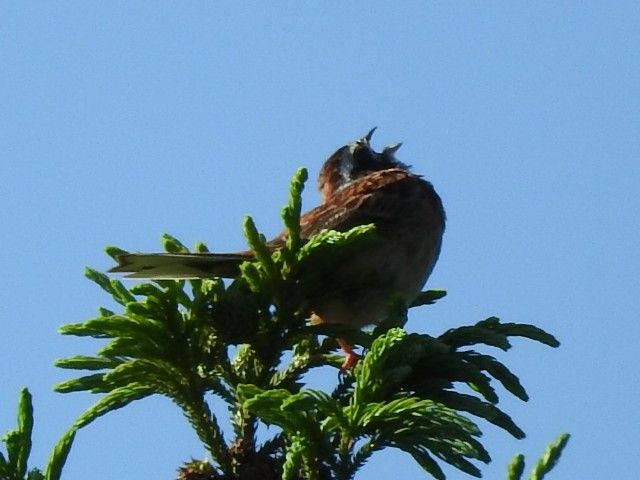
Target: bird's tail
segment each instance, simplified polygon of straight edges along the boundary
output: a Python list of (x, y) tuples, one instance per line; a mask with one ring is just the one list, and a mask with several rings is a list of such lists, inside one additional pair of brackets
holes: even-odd
[(243, 253), (221, 254), (212, 253), (180, 254), (154, 253), (150, 254), (124, 254), (117, 257), (118, 266), (111, 268), (109, 273), (126, 273), (125, 278), (168, 279), (195, 279), (215, 276), (229, 278), (238, 276), (240, 263), (254, 258), (250, 252)]

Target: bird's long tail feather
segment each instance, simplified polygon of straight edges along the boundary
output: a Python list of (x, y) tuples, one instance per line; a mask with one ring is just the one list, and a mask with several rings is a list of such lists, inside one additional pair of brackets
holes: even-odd
[(252, 259), (252, 254), (248, 252), (244, 253), (220, 254), (213, 253), (187, 254), (170, 254), (164, 253), (138, 254), (134, 253), (117, 256), (118, 266), (111, 268), (108, 272), (115, 273), (126, 273), (125, 278), (168, 279), (195, 279), (215, 276), (219, 277), (232, 278), (238, 275), (240, 263)]

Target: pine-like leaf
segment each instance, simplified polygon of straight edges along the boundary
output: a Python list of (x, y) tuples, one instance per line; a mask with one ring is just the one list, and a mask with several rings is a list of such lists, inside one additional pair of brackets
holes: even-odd
[(495, 425), (507, 431), (516, 438), (520, 439), (525, 437), (524, 433), (513, 421), (510, 417), (495, 406), (490, 403), (484, 402), (476, 397), (469, 395), (456, 392), (441, 392), (435, 397), (447, 406), (453, 409), (467, 412), (482, 418)]
[(282, 253), (286, 254), (284, 259), (288, 264), (289, 269), (294, 260), (291, 255), (296, 253), (300, 247), (300, 217), (302, 204), (301, 195), (304, 188), (304, 184), (308, 177), (307, 169), (301, 168), (296, 173), (291, 181), (290, 188), (289, 202), (282, 210), (281, 215), (288, 233), (287, 238), (286, 246)]
[(137, 284), (130, 286), (129, 291), (134, 295), (145, 296), (150, 297), (148, 296), (161, 297), (164, 292), (157, 286), (153, 284), (149, 283), (140, 283), (142, 284)]
[(562, 433), (556, 440), (546, 447), (545, 451), (542, 456), (538, 461), (529, 477), (529, 480), (542, 480), (546, 475), (550, 471), (554, 468), (560, 458), (561, 455), (569, 440), (570, 436), (568, 433)]
[(19, 478), (25, 477), (27, 470), (27, 462), (31, 451), (32, 443), (31, 439), (33, 427), (33, 412), (32, 397), (28, 390), (25, 388), (21, 390), (18, 407), (17, 424), (17, 431), (19, 435), (19, 447), (16, 462), (16, 471)]
[(113, 368), (120, 364), (121, 360), (114, 359), (114, 358), (91, 356), (78, 355), (76, 356), (64, 359), (59, 359), (54, 362), (54, 365), (60, 368), (66, 369), (87, 370), (100, 370)]
[(214, 480), (219, 477), (210, 463), (206, 461), (201, 461), (193, 460), (187, 463), (178, 469), (178, 473), (179, 475), (176, 480)]
[(507, 469), (507, 480), (521, 480), (525, 465), (524, 459), (524, 455), (518, 453), (510, 462)]
[(167, 233), (163, 233), (161, 237), (162, 242), (164, 250), (168, 253), (189, 253), (189, 251), (179, 240)]
[(185, 398), (189, 395), (190, 387), (194, 388), (189, 381), (179, 369), (167, 362), (160, 360), (135, 359), (121, 364), (104, 375), (104, 381), (111, 385), (113, 389), (118, 388), (126, 388), (131, 385), (145, 386), (150, 390), (156, 393), (163, 393), (169, 397), (177, 400)]
[(62, 470), (74, 441), (76, 432), (76, 427), (69, 430), (61, 437), (53, 448), (48, 460), (44, 475), (46, 480), (61, 480)]
[(251, 217), (246, 216), (244, 222), (244, 234), (250, 247), (254, 254), (256, 259), (262, 267), (266, 273), (268, 278), (273, 279), (278, 278), (278, 273), (270, 252), (267, 247), (264, 235), (259, 233)]
[(484, 344), (496, 347), (506, 351), (511, 347), (506, 335), (496, 331), (477, 325), (454, 328), (449, 330), (442, 335), (438, 337), (441, 341), (457, 349), (461, 347), (479, 344)]
[(117, 260), (117, 256), (128, 254), (129, 252), (114, 246), (108, 246), (104, 249), (106, 253), (106, 254), (112, 258), (113, 260)]
[(524, 388), (521, 384), (517, 376), (512, 373), (508, 368), (491, 356), (472, 353), (465, 355), (465, 360), (469, 361), (488, 373), (501, 383), (509, 392), (524, 401), (529, 399), (528, 395)]
[(104, 379), (104, 374), (98, 374), (90, 375), (68, 380), (60, 383), (54, 386), (54, 390), (59, 393), (68, 393), (82, 391), (89, 391), (94, 393), (107, 391), (106, 383)]
[(85, 268), (85, 276), (98, 285), (105, 291), (110, 294), (113, 299), (118, 303), (124, 305), (132, 300), (125, 294), (124, 299), (122, 295), (122, 290), (118, 285), (120, 282), (110, 279), (107, 275), (90, 268)]
[(298, 437), (291, 434), (289, 442), (285, 450), (285, 460), (283, 466), (282, 480), (294, 480), (298, 478), (298, 475), (303, 463), (303, 458), (305, 446), (302, 440)]
[(417, 448), (407, 447), (406, 449), (402, 449), (408, 452), (420, 466), (424, 470), (436, 479), (439, 480), (445, 480), (446, 478), (443, 471), (437, 463), (431, 456), (426, 449), (421, 449)]
[(356, 367), (355, 372), (356, 381), (353, 396), (353, 403), (359, 404), (377, 400), (379, 392), (384, 389), (381, 378), (380, 370), (384, 368), (384, 360), (394, 349), (394, 347), (400, 344), (406, 336), (405, 332), (398, 328), (390, 330), (384, 335), (377, 338), (373, 343), (369, 352), (359, 363)]
[(45, 479), (44, 475), (40, 469), (34, 468), (27, 473), (26, 480), (43, 480)]
[(156, 393), (153, 389), (146, 385), (127, 385), (129, 386), (114, 389), (104, 396), (82, 414), (74, 423), (74, 427), (76, 430), (84, 427), (92, 422), (96, 419), (110, 412), (121, 408), (134, 401)]
[(555, 348), (560, 347), (560, 342), (552, 335), (540, 328), (533, 325), (512, 323), (500, 324), (499, 330), (504, 334), (510, 336), (516, 336), (530, 339)]

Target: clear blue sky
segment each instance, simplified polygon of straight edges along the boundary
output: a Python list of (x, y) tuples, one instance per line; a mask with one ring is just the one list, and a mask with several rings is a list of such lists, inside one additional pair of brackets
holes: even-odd
[[(506, 461), (518, 451), (533, 459), (562, 430), (574, 435), (552, 479), (597, 478), (635, 479), (640, 471), (640, 385), (638, 368), (640, 239), (640, 7), (638, 2), (470, 2), (305, 2), (188, 2), (17, 2), (0, 5), (0, 174), (3, 287), (0, 291), (0, 432), (12, 427), (18, 390), (26, 384), (34, 394), (36, 421), (34, 460), (41, 466), (55, 440), (95, 398), (53, 393), (50, 387), (70, 374), (52, 367), (53, 359), (97, 350), (98, 342), (57, 336), (58, 325), (90, 319), (107, 298), (81, 274), (85, 265), (104, 270), (111, 265), (102, 248), (113, 244), (132, 250), (158, 250), (160, 233), (168, 231), (190, 245), (200, 238), (218, 252), (244, 248), (240, 219), (250, 213), (267, 235), (280, 230), (278, 212), (286, 197), (289, 178), (298, 166), (307, 166), (313, 178), (327, 154), (378, 125), (374, 146), (403, 141), (398, 157), (429, 178), (443, 197), (449, 220), (442, 254), (429, 286), (448, 289), (450, 295), (436, 306), (415, 312), (407, 328), (434, 334), (496, 314), (506, 321), (535, 323), (557, 335), (563, 346), (557, 350), (518, 340), (510, 353), (498, 355), (518, 373), (533, 399), (526, 404), (506, 397), (503, 406), (529, 434), (520, 442), (485, 424), (485, 433), (494, 461), (485, 471), (485, 478), (503, 478)], [(171, 478), (182, 461), (205, 454), (177, 408), (164, 398), (151, 398), (101, 419), (80, 433), (68, 461), (65, 479)], [(374, 458), (360, 478), (424, 478), (408, 456), (392, 450)], [(304, 198), (307, 208), (319, 200), (311, 182)]]

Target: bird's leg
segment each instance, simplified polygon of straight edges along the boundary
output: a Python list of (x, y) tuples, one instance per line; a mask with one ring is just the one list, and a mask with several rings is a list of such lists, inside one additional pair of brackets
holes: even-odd
[(354, 352), (349, 344), (342, 338), (336, 338), (337, 342), (346, 354), (345, 359), (341, 367), (341, 371), (345, 372), (351, 370), (356, 364), (360, 357)]

